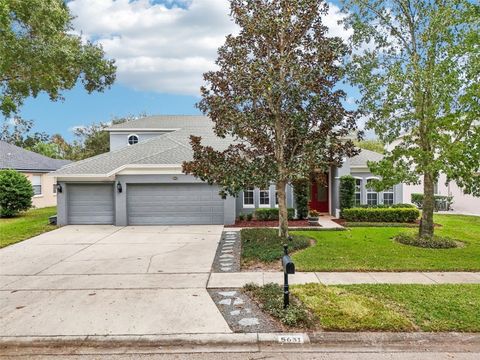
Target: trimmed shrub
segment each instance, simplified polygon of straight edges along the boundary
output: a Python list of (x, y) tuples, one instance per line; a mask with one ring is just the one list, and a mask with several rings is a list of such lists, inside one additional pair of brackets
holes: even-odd
[(251, 213), (247, 213), (246, 215), (246, 219), (247, 221), (251, 221), (253, 218), (253, 214)]
[(31, 183), (26, 176), (14, 170), (0, 170), (0, 217), (12, 217), (23, 211), (28, 210), (32, 205), (32, 196), (35, 194)]
[(397, 204), (388, 205), (384, 204), (370, 205), (365, 204), (357, 205), (354, 207), (361, 208), (377, 208), (381, 209), (392, 208), (416, 208), (416, 206), (412, 204), (403, 203), (399, 203)]
[(309, 189), (309, 184), (310, 184), (308, 180), (297, 180), (293, 185), (295, 199), (297, 210), (297, 219), (304, 219), (307, 217), (308, 213)]
[(454, 248), (458, 247), (458, 242), (449, 238), (445, 237), (435, 236), (431, 238), (427, 237), (420, 237), (416, 235), (406, 234), (407, 233), (402, 233), (393, 238), (398, 242), (407, 245), (425, 248), (439, 249), (443, 249)]
[(240, 221), (246, 220), (245, 219), (245, 214), (241, 213), (240, 213), (238, 217)]
[(412, 208), (353, 208), (349, 209), (345, 209), (342, 214), (344, 219), (351, 222), (413, 222), (418, 219), (420, 213), (418, 209)]
[(348, 209), (353, 207), (355, 203), (355, 178), (349, 174), (344, 176), (340, 177), (340, 185), (339, 194), (340, 210)]
[(412, 204), (406, 203), (397, 203), (399, 204), (394, 204), (389, 207), (393, 208), (415, 208), (416, 206)]
[[(265, 221), (274, 220), (278, 220), (279, 218), (279, 209), (277, 208), (259, 208), (261, 209), (256, 209), (254, 213), (255, 217), (256, 220)], [(294, 217), (295, 213), (295, 209), (291, 208), (287, 208), (288, 216), (288, 220), (292, 220)]]

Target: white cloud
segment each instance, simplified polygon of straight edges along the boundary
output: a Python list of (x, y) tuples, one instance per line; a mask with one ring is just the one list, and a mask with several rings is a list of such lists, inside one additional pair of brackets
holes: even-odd
[[(75, 17), (74, 22), (75, 30), (82, 33), (82, 38), (101, 43), (109, 57), (116, 59), (118, 82), (135, 89), (177, 94), (199, 95), (199, 89), (203, 82), (202, 73), (216, 68), (214, 64), (218, 47), (223, 44), (226, 35), (237, 32), (237, 27), (229, 18), (229, 2), (225, 0), (168, 0), (163, 3), (154, 3), (148, 0), (71, 0), (68, 5)], [(329, 35), (336, 35), (345, 39), (349, 36), (337, 22), (343, 16), (335, 5), (331, 5), (329, 15), (323, 19), (330, 29)]]

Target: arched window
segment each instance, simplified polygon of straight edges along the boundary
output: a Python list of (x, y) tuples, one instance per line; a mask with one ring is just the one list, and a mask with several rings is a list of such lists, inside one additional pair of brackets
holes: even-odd
[(139, 139), (137, 135), (136, 134), (132, 134), (128, 136), (128, 145), (133, 145), (138, 143), (139, 141)]

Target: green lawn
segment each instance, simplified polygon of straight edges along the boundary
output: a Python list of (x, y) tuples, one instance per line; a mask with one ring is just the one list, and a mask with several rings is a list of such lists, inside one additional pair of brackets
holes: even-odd
[(480, 332), (480, 285), (476, 284), (438, 285), (390, 285), (382, 284), (368, 285), (326, 286), (318, 284), (293, 286), (292, 294), (297, 298), (316, 316), (319, 327), (325, 330), (342, 331), (363, 331), (367, 330), (398, 331), (432, 331), (436, 332), (445, 331)]
[(437, 235), (447, 236), (464, 242), (465, 247), (450, 249), (426, 249), (400, 244), (391, 239), (400, 232), (414, 232), (418, 229), (393, 227), (359, 227), (351, 228), (346, 231), (303, 231), (296, 234), (316, 239), (315, 245), (293, 255), (297, 271), (413, 271), (417, 270), (434, 271), (480, 271), (480, 217), (453, 215), (435, 215), (434, 221), (444, 226), (435, 229)]
[[(251, 229), (245, 229), (241, 230), (242, 251), (242, 263), (247, 264), (257, 262), (262, 262), (269, 263), (280, 259), (284, 253), (283, 246), (284, 240), (278, 236), (278, 230), (267, 228), (255, 228)], [(310, 245), (310, 239), (301, 235), (294, 235), (292, 241), (288, 241), (289, 251), (293, 251), (306, 248)]]
[(56, 228), (56, 226), (49, 225), (48, 220), (49, 217), (56, 214), (56, 207), (47, 207), (49, 208), (33, 209), (28, 211), (24, 214), (20, 216), (12, 218), (0, 218), (0, 248), (16, 243)]

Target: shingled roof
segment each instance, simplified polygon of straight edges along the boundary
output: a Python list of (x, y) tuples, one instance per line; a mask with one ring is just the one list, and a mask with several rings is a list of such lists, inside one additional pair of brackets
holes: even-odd
[(0, 169), (14, 169), (19, 171), (46, 172), (54, 171), (71, 162), (70, 161), (53, 159), (8, 143), (0, 140)]
[(357, 155), (351, 158), (350, 161), (350, 165), (354, 167), (366, 167), (368, 161), (380, 161), (383, 157), (383, 155), (379, 153), (370, 150), (362, 149), (361, 148), (361, 152)]
[[(71, 164), (55, 172), (56, 176), (82, 175), (109, 176), (125, 165), (179, 165), (186, 161), (193, 159), (193, 153), (189, 141), (190, 135), (202, 136), (202, 144), (211, 146), (215, 149), (220, 150), (226, 149), (232, 142), (232, 138), (219, 138), (214, 134), (211, 120), (206, 117), (175, 117), (171, 116), (163, 117), (156, 116), (132, 121), (120, 125), (124, 125), (123, 129), (137, 129), (145, 127), (159, 129), (175, 128), (179, 129), (141, 142), (137, 144), (99, 155)], [(109, 128), (113, 130), (116, 126)], [(189, 123), (186, 118), (190, 119)]]

